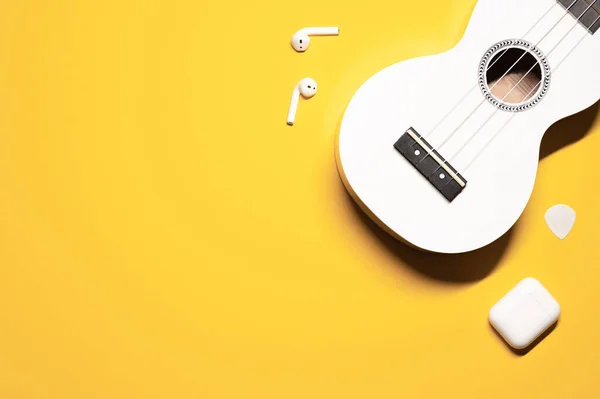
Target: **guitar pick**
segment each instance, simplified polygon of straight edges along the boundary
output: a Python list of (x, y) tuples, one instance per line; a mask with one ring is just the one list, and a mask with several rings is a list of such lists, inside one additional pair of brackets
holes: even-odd
[(561, 240), (567, 236), (573, 227), (576, 217), (575, 211), (567, 205), (559, 204), (549, 208), (545, 215), (545, 219), (551, 231)]

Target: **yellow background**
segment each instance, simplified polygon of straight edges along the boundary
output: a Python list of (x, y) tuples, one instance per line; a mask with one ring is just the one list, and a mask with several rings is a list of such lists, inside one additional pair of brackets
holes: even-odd
[[(378, 70), (400, 60), (447, 50), (461, 38), (476, 0), (387, 1), (353, 2), (334, 0), (212, 2), (192, 0), (4, 1), (0, 10), (0, 395), (6, 399), (172, 398), (590, 398), (600, 396), (599, 252), (598, 168), (593, 166), (600, 140), (597, 107), (553, 128), (544, 144), (545, 151), (531, 203), (510, 236), (478, 253), (450, 258), (417, 253), (388, 238), (362, 216), (347, 195), (336, 172), (333, 145), (343, 111), (355, 90)], [(540, 279), (561, 303), (563, 314), (557, 329), (524, 357), (511, 352), (486, 322), (488, 309), (519, 280), (529, 275)], [(571, 235), (561, 242), (550, 233), (543, 220), (544, 210), (556, 203), (570, 204), (579, 214)], [(288, 46), (291, 35), (304, 25), (340, 25), (340, 37), (314, 38), (308, 53), (297, 54)], [(320, 84), (318, 96), (300, 104), (296, 126), (286, 127), (285, 118), (293, 85), (308, 75)]]

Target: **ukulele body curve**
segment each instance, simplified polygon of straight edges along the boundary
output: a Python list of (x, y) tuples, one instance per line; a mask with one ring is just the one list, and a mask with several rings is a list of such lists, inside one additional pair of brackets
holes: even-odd
[[(336, 144), (337, 166), (344, 185), (353, 198), (370, 217), (388, 232), (408, 244), (423, 250), (448, 254), (472, 251), (491, 243), (506, 233), (516, 222), (526, 207), (535, 183), (540, 144), (546, 130), (557, 121), (592, 106), (600, 97), (600, 33), (592, 35), (559, 5), (553, 6), (554, 0), (479, 0), (464, 36), (456, 46), (445, 53), (401, 61), (378, 72), (359, 88), (349, 103), (343, 118)], [(510, 65), (521, 54), (532, 63), (533, 72), (514, 75)], [(495, 82), (491, 72), (492, 68), (498, 69)], [(506, 68), (506, 77), (502, 77), (502, 68)], [(495, 95), (485, 95), (490, 88)], [(516, 81), (518, 90), (511, 90)]]

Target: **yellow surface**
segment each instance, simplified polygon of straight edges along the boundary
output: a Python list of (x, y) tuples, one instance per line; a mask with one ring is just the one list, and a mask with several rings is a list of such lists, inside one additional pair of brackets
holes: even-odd
[[(170, 398), (591, 398), (600, 396), (599, 246), (598, 168), (593, 166), (600, 143), (597, 109), (558, 125), (546, 145), (553, 152), (542, 161), (532, 201), (510, 237), (474, 256), (446, 258), (417, 253), (386, 237), (358, 212), (343, 189), (335, 169), (333, 143), (345, 106), (358, 86), (383, 67), (406, 58), (443, 51), (458, 42), (476, 1), (356, 2), (333, 0), (213, 2), (192, 0), (4, 1), (0, 10), (0, 395), (6, 399)], [(563, 314), (557, 329), (524, 357), (512, 353), (488, 326), (487, 313), (491, 305), (526, 275), (540, 279), (562, 304)], [(546, 208), (561, 201), (577, 209), (578, 218), (572, 234), (563, 242), (552, 236), (542, 220)], [(308, 53), (296, 54), (287, 43), (295, 30), (306, 25), (340, 25), (339, 38), (314, 38)], [(286, 127), (285, 118), (293, 85), (307, 75), (319, 82), (320, 92), (311, 101), (301, 101), (296, 127)]]

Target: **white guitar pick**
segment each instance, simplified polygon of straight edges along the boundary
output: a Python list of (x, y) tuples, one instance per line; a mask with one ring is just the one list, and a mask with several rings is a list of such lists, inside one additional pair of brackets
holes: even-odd
[(559, 204), (549, 208), (545, 215), (545, 219), (551, 231), (561, 240), (567, 236), (573, 227), (576, 217), (575, 211), (567, 205)]

